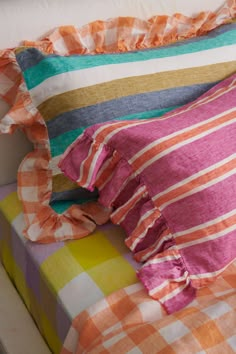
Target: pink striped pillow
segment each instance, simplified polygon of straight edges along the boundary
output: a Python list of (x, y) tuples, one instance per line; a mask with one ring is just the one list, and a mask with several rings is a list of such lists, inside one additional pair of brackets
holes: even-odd
[(127, 232), (126, 244), (134, 254), (135, 259), (144, 263), (137, 274), (152, 297), (159, 300), (169, 313), (179, 310), (193, 300), (197, 289), (214, 280), (236, 257), (236, 106), (236, 74), (219, 84), (195, 101), (160, 118), (143, 121), (113, 122), (91, 126), (66, 152), (60, 165), (63, 172), (78, 184), (91, 190), (97, 187), (100, 193), (100, 203), (108, 207), (114, 207), (110, 219), (116, 224), (120, 224)]

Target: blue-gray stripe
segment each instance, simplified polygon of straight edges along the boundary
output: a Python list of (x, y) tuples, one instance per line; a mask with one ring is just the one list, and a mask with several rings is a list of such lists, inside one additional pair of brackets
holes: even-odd
[(88, 126), (110, 120), (118, 119), (123, 116), (137, 113), (147, 111), (162, 109), (172, 106), (177, 106), (186, 104), (195, 99), (215, 85), (218, 82), (214, 82), (210, 83), (175, 88), (154, 92), (144, 93), (132, 96), (129, 96), (105, 102), (64, 113), (47, 122), (49, 138), (52, 139), (62, 134), (75, 129)]
[(77, 204), (81, 204), (87, 201), (97, 200), (98, 198), (98, 191), (96, 190), (92, 192), (78, 186), (78, 188), (76, 189), (60, 192), (53, 192), (51, 196), (50, 203), (52, 203), (59, 200), (63, 201), (64, 200), (71, 200), (76, 201)]

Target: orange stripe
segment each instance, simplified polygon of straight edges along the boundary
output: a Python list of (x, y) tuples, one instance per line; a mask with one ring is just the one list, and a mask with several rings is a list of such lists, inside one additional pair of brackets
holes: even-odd
[[(149, 257), (153, 256), (152, 252), (154, 251), (158, 243), (160, 243), (163, 238), (165, 238), (166, 235), (170, 234), (170, 230), (168, 228), (161, 233), (161, 235), (155, 243), (151, 246), (139, 252), (135, 253), (134, 257), (136, 261), (141, 262), (146, 261)], [(152, 253), (149, 255), (147, 254)]]
[(96, 185), (98, 188), (101, 187), (106, 184), (106, 182), (110, 177), (111, 175), (114, 171), (114, 169), (120, 159), (120, 157), (116, 150), (113, 155), (110, 159), (104, 163), (109, 162), (108, 164), (101, 173), (99, 177), (98, 177), (96, 181)]
[(119, 224), (124, 217), (136, 204), (146, 193), (146, 191), (145, 189), (144, 191), (142, 186), (139, 191), (135, 196), (135, 197), (129, 199), (127, 203), (124, 204), (120, 207), (116, 209), (112, 216), (112, 221), (115, 223)]
[[(90, 153), (85, 161), (84, 160), (83, 174), (79, 180), (80, 185), (82, 186), (86, 185), (87, 182), (88, 184), (88, 178), (91, 166), (95, 155), (97, 151), (97, 146), (93, 145), (91, 153)], [(100, 132), (96, 135), (95, 140), (98, 144), (100, 144), (104, 142), (104, 138), (115, 129), (119, 128), (120, 127), (126, 126), (131, 124), (131, 122), (118, 122), (120, 123), (115, 123), (106, 127)], [(134, 124), (136, 123), (134, 122), (133, 122)]]
[[(196, 279), (191, 279), (191, 283), (194, 288), (198, 289), (204, 286), (206, 286), (210, 283), (211, 283), (217, 279), (220, 275), (221, 273), (218, 274), (211, 277), (208, 276), (208, 277)], [(223, 269), (222, 272), (224, 271)]]
[(181, 236), (175, 238), (176, 244), (183, 244), (187, 242), (196, 240), (212, 235), (225, 229), (231, 226), (236, 225), (236, 214), (225, 219), (207, 227), (204, 227), (200, 229)]
[(210, 171), (203, 175), (199, 176), (193, 180), (185, 184), (180, 186), (173, 190), (163, 195), (156, 199), (154, 196), (155, 204), (158, 208), (159, 207), (164, 204), (200, 186), (202, 186), (206, 183), (208, 183), (216, 178), (217, 178), (226, 174), (232, 170), (235, 169), (236, 165), (236, 158), (234, 158), (234, 159), (218, 167), (211, 171)]
[(186, 282), (185, 278), (182, 282), (175, 282), (174, 278), (171, 283), (170, 281), (165, 287), (158, 291), (150, 295), (153, 298), (161, 301), (161, 299), (167, 295), (169, 295), (182, 285), (182, 284)]
[(151, 148), (136, 159), (134, 161), (132, 164), (133, 170), (138, 170), (148, 161), (159, 155), (159, 154), (181, 142), (184, 143), (185, 140), (195, 137), (202, 133), (206, 132), (211, 129), (229, 121), (235, 118), (235, 111), (230, 113), (226, 114), (211, 122), (206, 123), (201, 126), (182, 133), (180, 132), (178, 135), (168, 139), (161, 143), (157, 141), (155, 146), (151, 147)]
[(77, 182), (82, 186), (85, 186), (88, 178), (88, 176), (90, 169), (91, 164), (93, 160), (95, 153), (96, 155), (97, 149), (97, 145), (93, 144), (91, 147), (91, 150), (89, 150), (90, 153), (87, 158), (84, 162), (82, 171), (83, 171), (82, 175)]
[[(135, 240), (139, 238), (145, 231), (148, 231), (148, 228), (151, 223), (153, 223), (153, 221), (159, 218), (161, 214), (159, 211), (160, 210), (155, 209), (153, 212), (138, 225), (136, 227), (132, 233), (125, 241), (126, 245), (130, 248), (131, 248)], [(144, 239), (142, 238), (141, 237), (139, 241), (137, 244)]]

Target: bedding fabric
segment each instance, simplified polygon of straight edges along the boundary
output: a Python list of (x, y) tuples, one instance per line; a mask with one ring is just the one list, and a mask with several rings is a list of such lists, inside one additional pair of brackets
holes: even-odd
[[(1, 130), (6, 133), (18, 126), (23, 126), (30, 139), (35, 145), (35, 151), (29, 154), (20, 166), (18, 177), (18, 193), (23, 203), (27, 227), (25, 231), (26, 237), (33, 241), (48, 242), (82, 237), (94, 230), (96, 223), (101, 224), (108, 218), (108, 209), (101, 219), (102, 213), (92, 220), (87, 208), (76, 205), (59, 215), (50, 207), (50, 202), (56, 199), (77, 198), (77, 204), (88, 199), (88, 194), (83, 193), (60, 174), (57, 164), (61, 154), (83, 129), (96, 122), (112, 119), (133, 119), (137, 116), (142, 119), (156, 116), (190, 101), (235, 70), (235, 23), (217, 29), (207, 35), (166, 47), (149, 49), (127, 53), (127, 49), (134, 45), (133, 40), (129, 44), (129, 36), (121, 42), (122, 37), (116, 38), (117, 48), (126, 51), (121, 54), (109, 54), (88, 56), (74, 55), (69, 56), (47, 55), (35, 48), (17, 51), (17, 59), (26, 80), (21, 84), (14, 107), (1, 122)], [(162, 44), (187, 36), (195, 28), (194, 35), (201, 33), (215, 27), (220, 23), (226, 21), (225, 14), (222, 10), (209, 21), (202, 14), (187, 26), (177, 26), (187, 19), (178, 16), (174, 17), (173, 31), (166, 33), (167, 25), (162, 33)], [(56, 38), (54, 43), (47, 40), (35, 44), (36, 47), (53, 52), (59, 49), (63, 52), (64, 46), (57, 36), (62, 36), (69, 49), (75, 46), (77, 32), (70, 27), (55, 32), (51, 39)], [(152, 23), (141, 31), (151, 36), (136, 35), (135, 46), (143, 48), (160, 43), (160, 39), (150, 35), (163, 24), (163, 19), (154, 18)], [(113, 44), (108, 48), (109, 36), (101, 41), (107, 44), (103, 48), (100, 41), (90, 51), (106, 51), (114, 48)], [(129, 29), (134, 25), (133, 20), (126, 19)], [(165, 16), (164, 23), (168, 24), (173, 23)], [(142, 28), (143, 22), (134, 26)], [(114, 22), (108, 22), (114, 27)], [(95, 34), (98, 29), (95, 25)], [(72, 44), (68, 37), (73, 39)]]
[[(46, 0), (42, 1), (34, 0), (29, 1), (27, 0), (1, 0), (0, 22), (4, 35), (0, 36), (0, 49), (17, 47), (21, 41), (26, 38), (36, 39), (41, 38), (53, 28), (66, 24), (74, 24), (79, 28), (93, 21), (110, 19), (119, 16), (132, 16), (146, 20), (157, 14), (160, 15), (172, 15), (175, 13), (182, 13), (186, 16), (194, 16), (203, 11), (208, 12), (207, 19), (211, 22), (211, 14), (224, 5), (225, 0), (201, 0), (189, 2), (189, 0), (150, 0), (146, 1), (140, 0), (70, 0), (68, 5), (68, 0)], [(0, 162), (2, 169), (0, 176), (0, 185), (6, 184), (16, 181), (17, 170), (23, 158), (28, 152), (32, 151), (32, 146), (25, 137), (19, 130), (14, 136), (5, 136), (0, 138)], [(0, 120), (4, 116), (9, 108), (5, 102), (0, 99)], [(80, 37), (82, 49), (87, 45), (91, 46), (94, 41), (85, 41), (83, 35)], [(9, 75), (7, 80), (1, 80), (0, 89), (9, 85), (13, 77), (12, 75), (9, 82)], [(224, 6), (225, 8), (223, 17), (227, 18), (231, 9), (229, 11), (229, 6)], [(113, 38), (115, 39), (121, 29), (121, 26), (116, 30), (112, 31)], [(101, 28), (99, 28), (99, 38), (105, 37), (101, 35)], [(8, 152), (7, 157), (4, 152), (7, 150)], [(236, 0), (230, 0), (232, 9), (232, 2)]]
[[(130, 252), (124, 246), (124, 234), (119, 228), (110, 224), (83, 240), (76, 240), (47, 245), (33, 244), (24, 238), (22, 232), (24, 225), (22, 206), (17, 197), (16, 184), (0, 187), (0, 226), (0, 257), (9, 275), (53, 353), (69, 354), (82, 353), (98, 353), (104, 351), (114, 354), (124, 354), (130, 351), (141, 352), (147, 354), (166, 352), (177, 354), (189, 353), (189, 347), (194, 354), (203, 351), (229, 353), (234, 353), (236, 348), (235, 336), (236, 286), (236, 264), (234, 263), (223, 272), (214, 283), (200, 289), (196, 300), (184, 309), (170, 316), (166, 316), (159, 303), (150, 298), (141, 284), (136, 282), (135, 270), (138, 264), (133, 261)], [(57, 202), (57, 210), (61, 213), (67, 202)]]
[(110, 122), (92, 126), (68, 148), (59, 166), (66, 175), (80, 185), (91, 190), (99, 188), (99, 202), (106, 207), (113, 208), (111, 219), (115, 224), (119, 224), (125, 229), (127, 236), (125, 243), (132, 251), (136, 260), (145, 263), (138, 272), (138, 276), (154, 299), (158, 299), (169, 313), (179, 310), (195, 298), (196, 290), (214, 280), (236, 257), (236, 129), (236, 73), (217, 85), (196, 100), (162, 117), (145, 121)]
[[(97, 228), (96, 232), (81, 240), (62, 242), (47, 245), (35, 244), (25, 239), (22, 233), (24, 226), (23, 212), (22, 205), (17, 196), (16, 183), (0, 187), (0, 259), (22, 298), (27, 308), (33, 317), (39, 329), (53, 353), (59, 353), (72, 321), (79, 313), (111, 293), (130, 285), (137, 283), (136, 270), (138, 265), (132, 258), (130, 251), (124, 244), (124, 233), (119, 227), (109, 224)], [(54, 202), (54, 208), (61, 213), (71, 202)]]

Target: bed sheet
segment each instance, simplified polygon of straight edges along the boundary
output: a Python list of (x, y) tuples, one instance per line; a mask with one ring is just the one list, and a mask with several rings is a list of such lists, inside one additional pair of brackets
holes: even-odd
[[(121, 229), (111, 224), (100, 227), (91, 235), (79, 241), (62, 242), (44, 245), (40, 244), (35, 244), (25, 239), (22, 234), (24, 224), (21, 204), (17, 198), (16, 183), (0, 187), (0, 209), (1, 213), (0, 226), (0, 256), (3, 264), (35, 321), (40, 331), (53, 353), (59, 353), (73, 319), (81, 312), (91, 305), (117, 290), (138, 282), (136, 275), (137, 264), (133, 260), (131, 254), (124, 244), (124, 234)], [(70, 202), (62, 202), (53, 206), (59, 212), (68, 206)]]
[[(232, 263), (214, 283), (200, 290), (196, 299), (184, 309), (172, 315), (167, 315), (158, 302), (150, 298), (141, 283), (137, 281), (136, 272), (138, 265), (134, 262), (130, 253), (124, 245), (124, 234), (121, 229), (109, 224), (99, 228), (90, 236), (80, 240), (63, 242), (46, 245), (32, 243), (21, 236), (24, 225), (21, 204), (17, 198), (16, 183), (0, 187), (0, 256), (3, 264), (53, 353), (69, 354), (78, 353), (110, 353), (114, 354), (139, 353), (151, 354), (162, 353), (180, 354), (195, 353), (236, 353), (236, 262)], [(53, 206), (60, 212), (69, 205), (64, 202)]]

